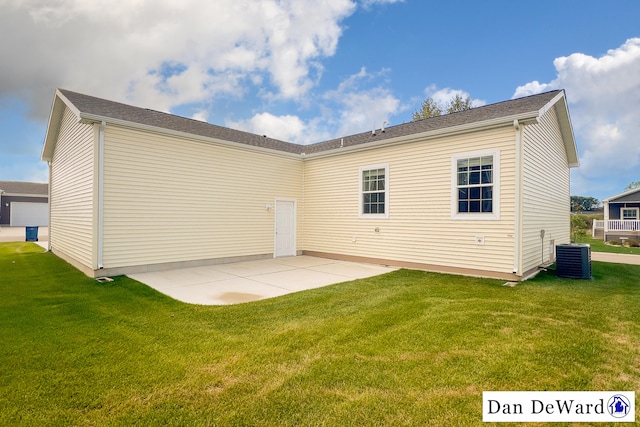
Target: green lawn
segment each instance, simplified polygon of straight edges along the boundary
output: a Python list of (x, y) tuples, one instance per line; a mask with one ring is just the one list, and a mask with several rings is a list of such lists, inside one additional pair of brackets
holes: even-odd
[(551, 271), (514, 287), (504, 287), (501, 281), (401, 270), (379, 277), (345, 283), (248, 304), (220, 307), (194, 306), (177, 302), (131, 279), (119, 276), (113, 283), (97, 283), (32, 243), (0, 244), (0, 426), (93, 425), (104, 426), (155, 425), (297, 425), (359, 426), (368, 425), (482, 425), (482, 390), (640, 390), (640, 266), (593, 263), (594, 280), (585, 281), (556, 278)]
[(611, 253), (632, 254), (640, 255), (640, 248), (636, 248), (620, 246), (616, 246), (605, 243), (603, 240), (590, 238), (590, 235), (578, 236), (576, 243), (585, 243), (590, 244), (592, 252), (607, 252)]

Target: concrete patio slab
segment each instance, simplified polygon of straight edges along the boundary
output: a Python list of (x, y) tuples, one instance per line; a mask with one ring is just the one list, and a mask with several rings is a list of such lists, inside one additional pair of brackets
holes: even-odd
[(188, 303), (206, 305), (226, 305), (252, 301), (284, 295), (290, 292), (285, 289), (272, 286), (267, 286), (246, 278), (238, 277), (228, 279), (185, 286), (180, 286), (158, 290), (175, 299)]
[[(347, 277), (351, 280), (369, 277), (387, 272), (388, 267), (378, 265), (364, 264), (342, 261), (338, 261), (331, 264), (322, 264), (309, 267), (311, 270), (325, 272)], [(379, 272), (375, 274), (378, 270)]]
[(129, 276), (173, 298), (187, 303), (207, 305), (226, 305), (253, 301), (280, 296), (293, 292), (297, 292), (361, 278), (369, 277), (393, 271), (397, 268), (378, 265), (341, 261), (307, 256), (300, 256), (206, 266), (133, 274)]
[(254, 276), (251, 278), (262, 283), (281, 288), (291, 292), (300, 291), (325, 286), (336, 283), (353, 280), (346, 276), (321, 272), (310, 269), (294, 269), (280, 272)]

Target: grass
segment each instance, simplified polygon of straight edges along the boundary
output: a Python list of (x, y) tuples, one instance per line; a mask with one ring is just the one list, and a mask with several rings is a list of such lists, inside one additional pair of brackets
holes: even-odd
[(550, 272), (511, 288), (500, 281), (403, 270), (384, 275), (242, 305), (219, 307), (198, 306), (179, 303), (127, 277), (117, 277), (113, 283), (100, 283), (89, 279), (55, 256), (30, 243), (0, 245), (0, 425), (103, 425), (197, 425), (343, 425), (482, 425), (482, 390), (640, 390), (640, 266), (593, 263), (594, 281), (559, 279)]
[(629, 254), (633, 254), (640, 255), (640, 248), (633, 247), (619, 246), (608, 244), (600, 239), (594, 239), (589, 235), (580, 236), (576, 239), (576, 243), (583, 243), (590, 244), (592, 252), (605, 252), (612, 253)]

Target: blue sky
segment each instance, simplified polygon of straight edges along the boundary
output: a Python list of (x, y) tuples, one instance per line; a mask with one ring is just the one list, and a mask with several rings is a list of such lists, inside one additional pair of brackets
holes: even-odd
[(640, 3), (636, 0), (604, 1), (543, 1), (521, 4), (510, 1), (342, 0), (322, 1), (227, 0), (205, 1), (140, 0), (136, 2), (97, 0), (26, 1), (0, 0), (0, 50), (3, 56), (0, 75), (0, 180), (47, 181), (47, 167), (39, 158), (54, 90), (58, 87), (198, 119), (303, 144), (368, 130), (386, 121), (391, 125), (407, 122), (427, 96), (443, 100), (455, 94), (469, 95), (477, 106), (558, 88), (565, 88), (582, 166), (572, 171), (572, 194), (602, 198), (622, 192), (627, 183), (640, 180)]

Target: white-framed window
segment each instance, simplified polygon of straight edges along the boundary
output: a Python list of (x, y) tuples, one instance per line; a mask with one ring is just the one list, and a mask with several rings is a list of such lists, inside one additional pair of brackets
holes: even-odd
[(451, 214), (453, 219), (472, 219), (495, 220), (499, 219), (500, 205), (500, 154), (499, 150), (489, 150), (453, 155), (451, 161), (452, 178), (451, 203)]
[(360, 167), (359, 172), (359, 217), (364, 218), (389, 218), (389, 164), (378, 164)]
[(622, 207), (620, 213), (620, 218), (623, 220), (632, 220), (637, 221), (639, 218), (639, 214), (640, 208), (628, 208)]

